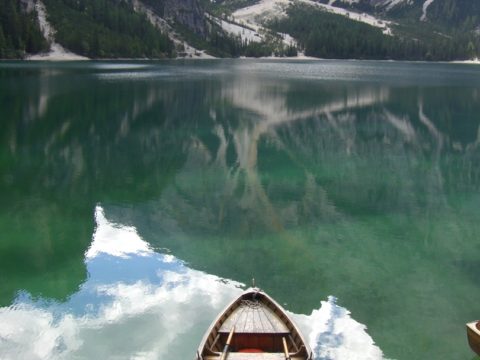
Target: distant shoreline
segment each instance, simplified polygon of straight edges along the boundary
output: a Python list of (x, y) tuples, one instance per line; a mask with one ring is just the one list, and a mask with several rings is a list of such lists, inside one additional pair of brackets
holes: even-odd
[(236, 57), (238, 58), (228, 57), (224, 58), (203, 56), (195, 57), (157, 58), (159, 59), (145, 58), (89, 58), (81, 56), (76, 56), (68, 57), (64, 56), (54, 57), (38, 55), (33, 55), (26, 58), (8, 59), (0, 59), (0, 62), (16, 61), (33, 62), (82, 62), (95, 61), (99, 62), (103, 61), (107, 62), (124, 61), (146, 61), (144, 62), (186, 60), (190, 61), (201, 60), (271, 60), (306, 61), (354, 61), (377, 62), (402, 62), (415, 63), (438, 64), (457, 64), (480, 65), (480, 59), (463, 60), (441, 61), (415, 60), (403, 60), (381, 59), (353, 59), (319, 58), (302, 55), (303, 56), (289, 57), (276, 57), (272, 56), (266, 57)]

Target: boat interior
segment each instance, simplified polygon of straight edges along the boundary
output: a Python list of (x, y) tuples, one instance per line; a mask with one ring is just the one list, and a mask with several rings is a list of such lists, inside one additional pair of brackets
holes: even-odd
[(307, 353), (302, 339), (291, 322), (284, 313), (266, 297), (261, 294), (249, 293), (240, 299), (229, 308), (215, 324), (205, 343), (202, 355), (203, 360), (216, 360), (220, 359), (228, 341), (228, 354), (227, 359), (236, 360), (250, 359), (265, 360), (277, 360), (281, 359), (302, 360), (307, 359)]

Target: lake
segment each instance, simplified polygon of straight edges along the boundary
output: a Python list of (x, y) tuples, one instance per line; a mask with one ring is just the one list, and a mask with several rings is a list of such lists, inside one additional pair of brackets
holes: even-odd
[(252, 280), (285, 307), (304, 332), (318, 360), (355, 359), (474, 359), (466, 341), (465, 322), (480, 318), (480, 68), (476, 65), (346, 61), (227, 60), (156, 62), (80, 62), (64, 63), (0, 62), (0, 359), (192, 359), (205, 330), (220, 310), (250, 284)]

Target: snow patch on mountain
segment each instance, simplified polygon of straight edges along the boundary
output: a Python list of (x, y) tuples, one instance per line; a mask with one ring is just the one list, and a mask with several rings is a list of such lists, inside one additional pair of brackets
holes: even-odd
[(420, 19), (422, 21), (426, 21), (427, 19), (427, 13), (428, 7), (435, 1), (433, 0), (426, 0), (423, 5), (422, 7), (422, 11), (423, 11), (422, 15)]
[(59, 44), (55, 42), (55, 31), (51, 24), (47, 21), (47, 12), (44, 4), (39, 0), (37, 0), (34, 5), (34, 7), (37, 13), (39, 25), (44, 37), (50, 45), (50, 51), (47, 53), (34, 55), (27, 58), (30, 60), (57, 60), (61, 61), (64, 60), (88, 60), (88, 58), (75, 54), (69, 51), (64, 48)]

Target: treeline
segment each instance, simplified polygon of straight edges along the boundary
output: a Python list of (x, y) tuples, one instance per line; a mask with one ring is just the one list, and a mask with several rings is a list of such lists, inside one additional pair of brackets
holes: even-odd
[(287, 9), (288, 17), (274, 20), (268, 25), (274, 30), (287, 33), (299, 40), (299, 44), (304, 50), (306, 55), (323, 58), (387, 59), (406, 60), (426, 60), (445, 61), (461, 59), (468, 59), (478, 55), (478, 50), (480, 46), (478, 38), (465, 34), (449, 37), (431, 34), (430, 38), (421, 40), (387, 35), (383, 34), (381, 29), (312, 7), (303, 5), (292, 5)]
[(19, 0), (0, 0), (0, 58), (22, 58), (27, 54), (37, 53), (47, 49), (48, 45), (41, 32), (37, 20), (35, 10), (28, 14)]
[(459, 31), (469, 31), (478, 29), (480, 22), (480, 1), (476, 0), (445, 0), (441, 1), (434, 1), (428, 8), (428, 18), (429, 20), (445, 27)]
[(297, 51), (296, 47), (284, 45), (281, 38), (272, 35), (266, 34), (263, 41), (258, 42), (242, 40), (241, 36), (236, 36), (226, 33), (222, 29), (215, 27), (210, 33), (207, 38), (208, 42), (212, 47), (211, 51), (221, 57), (239, 57), (243, 56), (248, 57), (266, 57), (274, 55), (278, 57), (293, 56), (297, 56)]
[(170, 57), (174, 55), (174, 45), (167, 35), (162, 33), (149, 22), (145, 15), (136, 13), (131, 2), (110, 0), (45, 0), (49, 16), (49, 19), (56, 31), (55, 37), (56, 41), (75, 53), (93, 58), (159, 58)]

